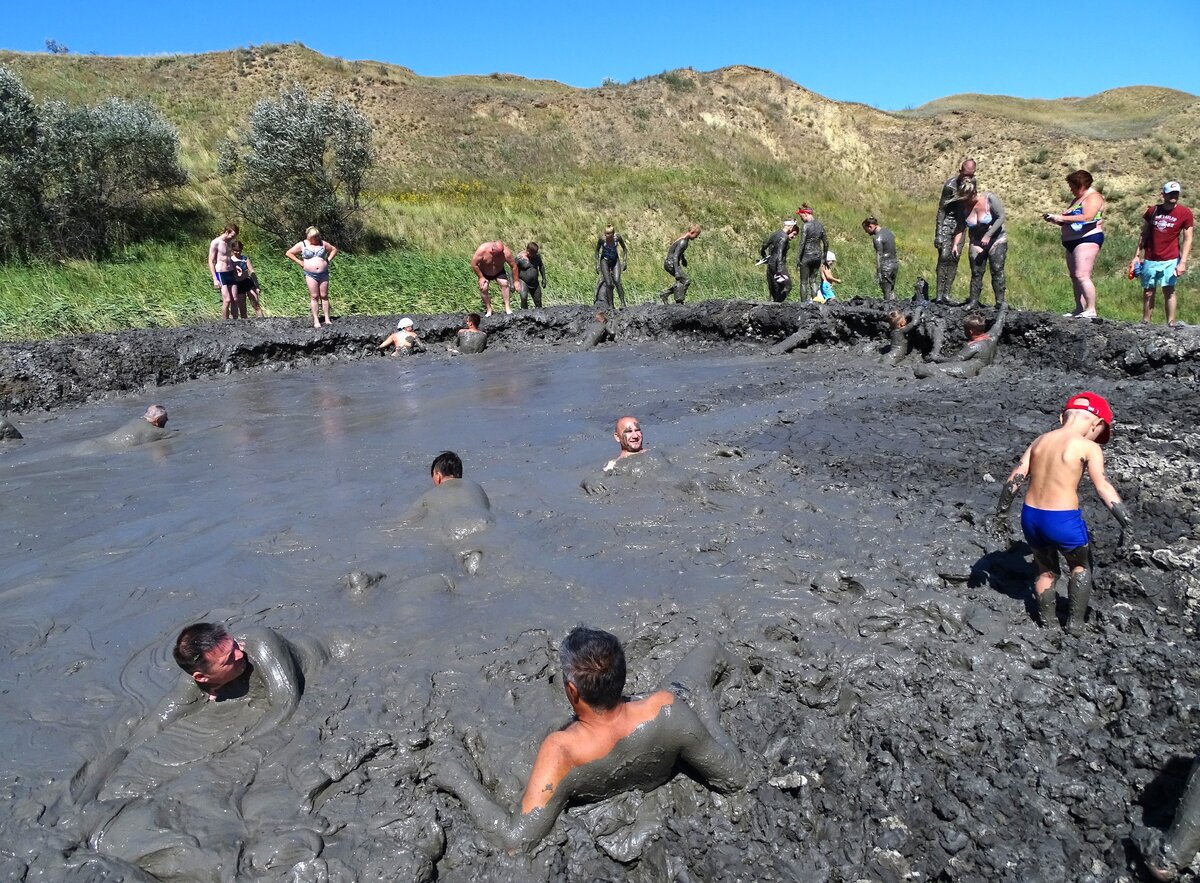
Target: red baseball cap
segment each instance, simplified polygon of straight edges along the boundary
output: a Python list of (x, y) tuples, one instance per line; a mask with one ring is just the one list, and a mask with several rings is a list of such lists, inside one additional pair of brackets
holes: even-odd
[(1070, 410), (1082, 410), (1092, 414), (1106, 423), (1105, 428), (1097, 440), (1101, 444), (1105, 444), (1111, 439), (1111, 431), (1114, 420), (1111, 408), (1106, 400), (1096, 393), (1089, 391), (1074, 394), (1067, 402), (1063, 409), (1064, 413)]

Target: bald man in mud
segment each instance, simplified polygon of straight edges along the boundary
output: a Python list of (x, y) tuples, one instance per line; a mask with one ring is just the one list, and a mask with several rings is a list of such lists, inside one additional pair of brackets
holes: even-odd
[(1056, 620), (1057, 593), (1054, 587), (1059, 575), (1059, 554), (1064, 558), (1071, 570), (1068, 587), (1069, 617), (1066, 630), (1077, 635), (1083, 628), (1093, 583), (1090, 537), (1079, 503), (1078, 486), (1086, 469), (1097, 494), (1122, 527), (1122, 543), (1129, 527), (1128, 515), (1119, 495), (1105, 476), (1102, 447), (1110, 439), (1113, 415), (1106, 399), (1093, 392), (1081, 392), (1069, 398), (1060, 416), (1060, 427), (1038, 437), (1026, 450), (1006, 482), (996, 511), (1003, 517), (1027, 477), (1028, 482), (1021, 518), (1022, 528), (1038, 569), (1035, 590), (1039, 620), (1045, 629)]
[(511, 278), (515, 283), (519, 278), (519, 271), (515, 257), (509, 248), (500, 240), (481, 244), (475, 252), (471, 262), (471, 269), (476, 274), (482, 301), (485, 308), (485, 318), (493, 315), (490, 294), (490, 283), (496, 281), (500, 286), (506, 315), (511, 314), (510, 297), (510, 281), (505, 272), (506, 264), (511, 270)]
[[(647, 454), (647, 450), (644, 446), (644, 440), (639, 421), (635, 417), (627, 415), (619, 418), (615, 423), (614, 436), (620, 448), (618, 455), (603, 466), (603, 475), (622, 473), (636, 474), (634, 470), (626, 468), (632, 464), (623, 462), (628, 458)], [(608, 489), (601, 477), (584, 479), (580, 486), (590, 495), (601, 495), (607, 493)]]
[(458, 797), (481, 830), (510, 850), (531, 849), (550, 831), (557, 817), (568, 804), (602, 800), (634, 788), (649, 790), (668, 782), (683, 765), (720, 793), (732, 792), (745, 786), (749, 775), (735, 745), (721, 729), (714, 688), (734, 661), (717, 643), (702, 644), (690, 652), (667, 678), (664, 688), (642, 698), (625, 699), (626, 660), (619, 640), (609, 633), (580, 626), (570, 632), (559, 647), (564, 689), (574, 716), (565, 726), (547, 736), (540, 746), (518, 810), (510, 813), (497, 804), (473, 775), (455, 760), (435, 759), (429, 764), (434, 784)]

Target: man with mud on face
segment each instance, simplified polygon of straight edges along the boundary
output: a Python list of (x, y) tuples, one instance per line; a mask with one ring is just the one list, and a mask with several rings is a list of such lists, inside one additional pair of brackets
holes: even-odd
[[(614, 437), (620, 447), (620, 453), (604, 465), (602, 476), (585, 479), (580, 485), (587, 494), (596, 495), (607, 493), (608, 489), (603, 482), (603, 476), (614, 474), (618, 469), (618, 465), (629, 457), (646, 453), (642, 431), (638, 419), (627, 415), (619, 418), (615, 423)], [(621, 469), (622, 474), (629, 470)]]
[(595, 802), (634, 788), (650, 790), (668, 782), (683, 764), (716, 791), (728, 793), (746, 786), (748, 775), (738, 749), (720, 728), (719, 705), (714, 689), (734, 661), (723, 647), (712, 642), (695, 647), (667, 677), (664, 688), (642, 698), (625, 699), (626, 661), (619, 640), (609, 633), (580, 626), (570, 632), (559, 647), (564, 689), (574, 717), (568, 724), (547, 736), (540, 746), (518, 810), (511, 813), (499, 806), (471, 773), (455, 761), (435, 758), (429, 763), (433, 783), (457, 797), (479, 827), (509, 850), (530, 849), (549, 832), (561, 811), (571, 802)]
[(1056, 619), (1058, 558), (1061, 553), (1070, 567), (1068, 632), (1074, 635), (1082, 630), (1093, 583), (1090, 537), (1079, 504), (1078, 489), (1085, 467), (1097, 494), (1121, 526), (1123, 545), (1130, 525), (1122, 500), (1105, 475), (1102, 446), (1110, 439), (1113, 415), (1107, 400), (1093, 392), (1081, 392), (1069, 398), (1060, 416), (1060, 427), (1038, 437), (1027, 449), (1006, 481), (996, 512), (1003, 518), (1025, 479), (1030, 478), (1021, 515), (1023, 533), (1032, 550), (1039, 573), (1034, 586), (1040, 624), (1046, 628)]

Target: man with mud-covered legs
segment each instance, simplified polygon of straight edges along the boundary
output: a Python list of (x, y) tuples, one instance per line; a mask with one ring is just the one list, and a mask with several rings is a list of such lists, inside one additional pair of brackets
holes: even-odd
[(782, 227), (772, 233), (760, 248), (760, 263), (765, 263), (768, 294), (771, 301), (778, 303), (785, 301), (792, 288), (792, 281), (787, 271), (787, 258), (790, 242), (798, 236), (797, 223), (790, 219), (785, 221)]
[(822, 278), (821, 267), (829, 250), (826, 232), (822, 223), (815, 218), (814, 210), (805, 202), (796, 212), (803, 226), (800, 236), (801, 240), (797, 262), (799, 285), (802, 299), (811, 300), (819, 294)]
[(564, 689), (574, 717), (567, 725), (547, 736), (540, 746), (518, 810), (511, 813), (502, 808), (467, 769), (453, 760), (436, 758), (429, 762), (433, 780), (440, 788), (456, 795), (479, 827), (509, 850), (532, 848), (550, 831), (557, 817), (570, 801), (600, 801), (630, 789), (650, 790), (669, 781), (683, 764), (715, 790), (725, 793), (744, 787), (749, 776), (737, 748), (721, 729), (714, 688), (734, 662), (727, 652), (715, 643), (702, 644), (691, 651), (667, 677), (664, 688), (642, 698), (625, 699), (626, 659), (619, 640), (609, 633), (580, 626), (570, 632), (559, 647)]
[(862, 223), (863, 229), (871, 238), (876, 257), (875, 281), (880, 287), (884, 300), (889, 301), (894, 298), (894, 290), (899, 264), (894, 234), (887, 228), (882, 226), (874, 216), (868, 216)]
[(960, 192), (967, 181), (974, 187), (976, 164), (975, 159), (967, 158), (962, 163), (958, 174), (948, 179), (943, 186), (939, 200), (935, 228), (934, 246), (938, 253), (936, 275), (936, 304), (952, 304), (951, 292), (956, 275), (961, 254), (954, 244), (955, 237), (964, 227), (968, 206), (960, 197)]
[(612, 224), (606, 226), (601, 236), (597, 239), (595, 247), (596, 271), (599, 276), (594, 301), (597, 307), (605, 307), (610, 311), (614, 309), (614, 290), (619, 297), (621, 309), (626, 309), (627, 305), (624, 287), (621, 281), (621, 274), (627, 268), (628, 248), (624, 238), (616, 230)]
[(1068, 587), (1069, 616), (1066, 630), (1077, 635), (1083, 628), (1093, 583), (1093, 568), (1089, 533), (1079, 505), (1078, 488), (1085, 468), (1099, 497), (1121, 525), (1123, 544), (1130, 525), (1126, 509), (1104, 472), (1103, 444), (1109, 441), (1114, 418), (1107, 400), (1093, 392), (1081, 392), (1069, 398), (1060, 416), (1060, 427), (1038, 437), (1026, 450), (1005, 483), (996, 512), (1003, 519), (1024, 481), (1029, 478), (1021, 518), (1024, 537), (1032, 549), (1038, 573), (1034, 587), (1040, 624), (1047, 628), (1056, 618), (1057, 593), (1054, 587), (1059, 575), (1059, 554), (1065, 558), (1071, 570)]
[(701, 232), (701, 226), (693, 223), (682, 235), (673, 241), (664, 260), (663, 266), (665, 271), (674, 277), (675, 282), (659, 294), (662, 303), (667, 304), (670, 297), (674, 298), (675, 303), (683, 304), (691, 281), (684, 271), (687, 264), (685, 252), (690, 242), (699, 236)]

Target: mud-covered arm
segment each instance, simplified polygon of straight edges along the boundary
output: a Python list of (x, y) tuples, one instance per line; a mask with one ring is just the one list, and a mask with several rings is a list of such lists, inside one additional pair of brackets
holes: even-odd
[(1008, 303), (1003, 303), (998, 311), (997, 316), (993, 324), (987, 331), (987, 335), (997, 346), (1002, 336), (1004, 326), (1008, 313)]
[(724, 793), (735, 791), (746, 786), (749, 775), (740, 753), (730, 738), (717, 727), (713, 734), (685, 700), (678, 698), (670, 707), (670, 715), (681, 736), (680, 758), (714, 790)]
[(999, 197), (992, 193), (988, 193), (988, 200), (989, 207), (993, 220), (981, 240), (986, 244), (991, 241), (999, 230), (1003, 227), (1005, 219), (1005, 211), (1002, 202)]
[(1012, 503), (1026, 479), (1029, 471), (1032, 445), (1023, 454), (1021, 459), (1004, 483), (999, 501), (996, 509), (996, 513), (1004, 513), (1010, 510)]
[(950, 210), (949, 206), (956, 196), (956, 190), (952, 179), (943, 186), (937, 210), (935, 232), (935, 243), (942, 234), (943, 225)]
[(545, 264), (540, 255), (537, 257), (537, 268), (541, 283), (542, 288), (547, 287), (547, 279), (546, 275)]
[(609, 489), (606, 483), (610, 473), (606, 471), (590, 475), (582, 480), (580, 486), (586, 494), (594, 496), (601, 496), (608, 493)]
[(622, 236), (618, 234), (616, 237), (616, 242), (621, 251), (622, 257), (621, 256), (622, 270), (627, 269), (628, 255), (628, 248), (626, 242)]
[(287, 721), (294, 712), (301, 698), (302, 682), (301, 674), (287, 642), (273, 630), (266, 628), (253, 628), (238, 636), (243, 648), (266, 685), (269, 709), (263, 718), (244, 736), (249, 739), (269, 732)]
[(603, 243), (603, 235), (596, 240), (594, 251), (594, 258), (597, 270), (599, 273)]
[(1118, 493), (1106, 477), (1103, 451), (1101, 447), (1097, 444), (1087, 457), (1087, 470), (1097, 494), (1119, 523), (1123, 532), (1129, 529), (1128, 513)]

